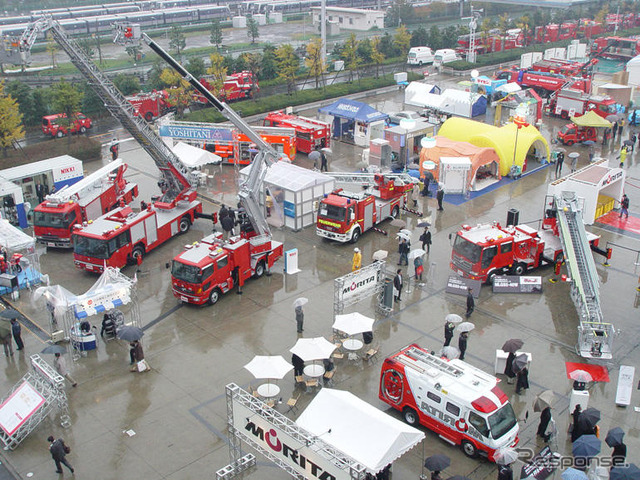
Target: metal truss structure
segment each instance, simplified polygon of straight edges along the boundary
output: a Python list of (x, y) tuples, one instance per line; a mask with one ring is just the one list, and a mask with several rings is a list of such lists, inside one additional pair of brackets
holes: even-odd
[[(343, 276), (339, 277), (334, 280), (334, 315), (338, 315), (343, 313), (345, 308), (367, 298), (374, 296), (379, 296), (383, 293), (385, 276), (386, 278), (385, 267), (386, 263), (383, 261), (377, 261), (369, 265), (364, 266), (360, 269)], [(370, 276), (375, 276), (375, 284), (370, 288), (362, 289), (362, 291), (353, 293), (346, 298), (344, 294), (346, 288), (352, 285), (357, 285), (358, 280)]]

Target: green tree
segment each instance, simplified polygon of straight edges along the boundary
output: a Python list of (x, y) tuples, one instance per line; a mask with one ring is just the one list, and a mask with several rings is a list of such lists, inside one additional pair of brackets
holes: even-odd
[(442, 41), (444, 45), (455, 45), (459, 35), (459, 31), (457, 26), (451, 25), (446, 27), (442, 33)]
[(163, 72), (164, 66), (162, 60), (156, 60), (149, 71), (148, 76), (147, 85), (152, 89), (160, 90), (166, 87), (168, 85), (165, 85), (161, 78), (162, 70)]
[(397, 57), (399, 54), (395, 45), (392, 37), (386, 32), (380, 39), (379, 50), (382, 54), (384, 54), (386, 58), (390, 58)]
[(269, 80), (277, 77), (277, 71), (275, 51), (276, 51), (276, 47), (271, 44), (267, 44), (263, 49), (262, 57), (261, 70), (261, 79)]
[(252, 17), (249, 17), (247, 21), (247, 36), (251, 39), (251, 43), (253, 44), (259, 36), (259, 32), (258, 25), (257, 21)]
[(379, 67), (383, 62), (385, 58), (384, 54), (380, 50), (380, 44), (381, 42), (380, 37), (376, 36), (371, 41), (372, 52), (371, 53), (371, 62), (375, 65), (376, 69), (376, 78), (379, 78)]
[(238, 55), (240, 56), (236, 57), (233, 63), (233, 71), (236, 72), (240, 72), (248, 69), (248, 66), (246, 60), (246, 56), (242, 55)]
[(291, 95), (295, 89), (296, 74), (299, 67), (299, 60), (294, 51), (293, 47), (289, 44), (282, 44), (277, 48), (275, 52), (278, 75), (279, 78), (286, 82), (288, 95)]
[(193, 57), (188, 60), (186, 68), (188, 72), (190, 72), (195, 78), (199, 78), (206, 73), (206, 67), (203, 59), (199, 57)]
[(134, 75), (128, 75), (123, 73), (119, 73), (113, 80), (114, 84), (123, 95), (129, 95), (137, 93), (141, 90), (139, 79)]
[(50, 54), (51, 58), (51, 65), (54, 69), (56, 66), (56, 52), (58, 51), (58, 47), (57, 43), (50, 32), (47, 32), (46, 39), (46, 51)]
[(126, 53), (131, 57), (131, 58), (134, 63), (138, 61), (141, 58), (142, 52), (141, 46), (137, 45), (131, 45), (125, 48)]
[(169, 33), (169, 47), (176, 50), (176, 54), (179, 58), (186, 45), (186, 38), (183, 31), (182, 27), (178, 25), (171, 26)]
[(306, 53), (305, 64), (309, 71), (310, 76), (314, 77), (315, 81), (315, 89), (319, 88), (320, 84), (320, 80), (326, 70), (326, 64), (323, 60), (322, 49), (323, 46), (321, 38), (316, 38), (307, 44), (306, 49)]
[(93, 59), (95, 55), (95, 51), (93, 48), (93, 41), (89, 38), (85, 38), (78, 40), (79, 47), (84, 53), (84, 54), (91, 59)]
[(35, 104), (33, 97), (31, 88), (23, 82), (15, 80), (6, 84), (5, 92), (13, 98), (14, 98), (19, 106), (23, 119), (24, 124), (28, 126), (38, 125), (41, 121), (42, 111), (42, 105)]
[(410, 47), (411, 39), (411, 35), (408, 31), (405, 25), (401, 25), (396, 31), (394, 38), (394, 42), (402, 57), (406, 57), (408, 53)]
[[(84, 93), (75, 86), (65, 80), (61, 80), (51, 86), (51, 100), (54, 111), (66, 114), (66, 122), (70, 123), (74, 117), (75, 113), (79, 111), (82, 104)], [(71, 143), (71, 137), (69, 134), (68, 138), (68, 142)]]
[(441, 32), (438, 26), (434, 25), (429, 29), (429, 44), (433, 50), (437, 50), (442, 48), (443, 44)]
[(357, 53), (363, 63), (367, 63), (371, 62), (371, 57), (372, 49), (370, 40), (367, 38), (358, 41)]
[(426, 29), (422, 25), (420, 27), (413, 31), (411, 35), (411, 39), (410, 46), (413, 47), (424, 46), (428, 46), (428, 37), (429, 35)]
[(410, 23), (414, 14), (413, 8), (408, 0), (396, 0), (391, 6), (387, 15), (386, 22), (387, 26), (400, 26), (401, 24), (405, 24)]
[(261, 73), (262, 68), (263, 56), (258, 53), (245, 53), (244, 55), (248, 70), (252, 73), (253, 79), (254, 81), (251, 88), (251, 92), (250, 96), (255, 100), (256, 95), (258, 86), (258, 79)]
[(361, 63), (361, 61), (357, 53), (358, 42), (356, 38), (355, 33), (351, 33), (344, 45), (344, 48), (342, 53), (342, 57), (345, 62), (345, 66), (349, 71), (349, 78), (348, 82), (352, 83), (353, 81), (354, 70), (358, 74), (358, 69)]
[(207, 70), (207, 74), (211, 77), (209, 81), (212, 93), (218, 98), (223, 94), (224, 82), (226, 79), (228, 70), (225, 65), (225, 58), (218, 53), (210, 54), (210, 61), (211, 65)]
[(13, 146), (15, 142), (24, 138), (25, 132), (22, 122), (23, 117), (18, 103), (12, 96), (5, 92), (4, 82), (0, 82), (0, 147), (3, 147), (4, 157), (8, 156), (8, 148)]
[(92, 116), (100, 115), (104, 115), (108, 113), (103, 101), (96, 93), (92, 86), (86, 83), (85, 82), (83, 90), (84, 94), (82, 105), (82, 112), (87, 115)]
[(183, 117), (185, 108), (191, 103), (192, 95), (192, 90), (189, 83), (180, 76), (180, 74), (171, 69), (167, 68), (161, 74), (161, 78), (164, 83), (170, 86), (168, 90), (170, 104), (175, 106), (179, 117)]
[(99, 60), (99, 64), (102, 65), (103, 64), (103, 60), (101, 48), (101, 39), (100, 35), (96, 34), (92, 34), (91, 36), (95, 42), (98, 53)]
[(223, 41), (223, 34), (221, 25), (219, 20), (214, 20), (211, 25), (210, 34), (210, 43), (216, 46), (219, 51), (221, 45)]

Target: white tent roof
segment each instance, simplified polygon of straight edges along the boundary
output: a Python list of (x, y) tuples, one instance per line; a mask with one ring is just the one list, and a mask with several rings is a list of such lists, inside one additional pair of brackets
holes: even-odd
[(0, 246), (6, 247), (9, 252), (15, 252), (21, 250), (25, 250), (30, 247), (35, 248), (35, 239), (26, 234), (21, 230), (13, 226), (6, 219), (0, 219)]
[(182, 163), (189, 168), (194, 168), (203, 166), (209, 164), (219, 164), (222, 160), (220, 156), (203, 149), (179, 141), (172, 149)]
[(496, 92), (497, 91), (508, 93), (513, 93), (522, 90), (522, 88), (517, 83), (513, 82), (509, 82), (496, 88)]
[(468, 117), (471, 109), (470, 104), (474, 104), (482, 95), (461, 90), (451, 89), (445, 89), (440, 96), (442, 99), (439, 109), (444, 112), (461, 116)]
[[(304, 168), (285, 161), (278, 161), (271, 166), (267, 171), (264, 182), (290, 191), (300, 191), (313, 186), (329, 182), (334, 182), (333, 178), (322, 173)], [(248, 176), (253, 164), (241, 169), (240, 174)]]
[[(433, 85), (415, 81), (409, 83), (405, 90), (405, 96), (404, 103), (410, 105), (419, 106), (423, 106), (424, 100), (425, 97), (429, 99), (431, 95), (439, 96), (433, 93), (435, 86)], [(436, 99), (432, 99), (429, 101), (433, 101)]]
[(339, 450), (363, 465), (372, 473), (377, 473), (419, 443), (425, 437), (424, 433), (390, 416), (348, 392), (334, 389), (322, 389), (296, 421), (300, 427), (321, 438), (321, 440)]

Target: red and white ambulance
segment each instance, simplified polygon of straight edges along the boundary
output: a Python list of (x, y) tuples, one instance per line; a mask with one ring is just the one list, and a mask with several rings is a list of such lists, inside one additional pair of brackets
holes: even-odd
[(420, 424), (432, 430), (449, 443), (462, 446), (463, 452), (471, 458), (481, 454), (493, 462), (496, 450), (506, 447), (514, 447), (518, 442), (519, 426), (513, 409), (506, 394), (497, 386), (499, 379), (458, 359), (449, 361), (431, 354), (416, 344), (411, 344), (385, 359), (381, 371), (379, 398), (397, 410), (401, 411), (404, 419), (410, 425)]

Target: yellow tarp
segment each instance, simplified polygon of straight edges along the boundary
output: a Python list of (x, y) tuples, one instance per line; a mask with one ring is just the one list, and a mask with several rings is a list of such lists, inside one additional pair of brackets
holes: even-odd
[(444, 122), (437, 135), (449, 138), (450, 140), (468, 142), (476, 146), (484, 148), (493, 148), (500, 159), (500, 174), (504, 176), (508, 175), (513, 164), (519, 166), (523, 172), (527, 170), (527, 157), (533, 155), (533, 150), (536, 150), (537, 158), (549, 161), (549, 146), (546, 140), (534, 126), (529, 126), (518, 129), (516, 125), (512, 123), (499, 127), (459, 117), (453, 117)]
[(612, 123), (603, 118), (596, 113), (592, 110), (581, 116), (575, 117), (571, 117), (571, 121), (578, 126), (589, 127), (602, 128), (611, 127)]

